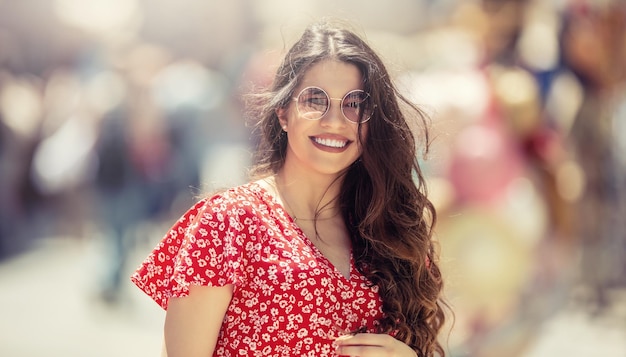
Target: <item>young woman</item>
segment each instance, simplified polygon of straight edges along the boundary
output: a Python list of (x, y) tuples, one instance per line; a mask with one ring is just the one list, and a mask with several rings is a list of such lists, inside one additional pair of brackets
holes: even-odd
[(422, 356), (445, 355), (437, 337), (444, 322), (442, 281), (435, 257), (431, 233), (436, 211), (425, 195), (424, 181), (417, 161), (416, 142), (407, 120), (408, 109), (420, 119), (425, 117), (397, 92), (381, 60), (363, 40), (351, 31), (326, 22), (312, 24), (287, 53), (269, 92), (259, 98), (261, 144), (253, 181), (203, 199), (183, 215), (135, 273), (131, 280), (165, 309), (165, 346), (168, 357), (185, 356)]

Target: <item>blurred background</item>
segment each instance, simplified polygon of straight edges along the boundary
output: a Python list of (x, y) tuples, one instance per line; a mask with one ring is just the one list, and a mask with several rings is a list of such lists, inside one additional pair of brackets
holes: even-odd
[(204, 193), (218, 187), (244, 182), (255, 140), (246, 121), (243, 94), (269, 84), (282, 54), (308, 23), (324, 15), (349, 20), (385, 59), (402, 92), (424, 108), (432, 118), (433, 144), (423, 162), (431, 197), (439, 211), (436, 233), (440, 245), (448, 299), (455, 312), (455, 322), (442, 337), (450, 356), (626, 356), (626, 2), (622, 0), (455, 0), (328, 1), (246, 0), (219, 1), (181, 0), (0, 0), (0, 337), (0, 355), (10, 357), (54, 355), (73, 356), (157, 356), (160, 351), (164, 312), (130, 283), (128, 277), (177, 218)]

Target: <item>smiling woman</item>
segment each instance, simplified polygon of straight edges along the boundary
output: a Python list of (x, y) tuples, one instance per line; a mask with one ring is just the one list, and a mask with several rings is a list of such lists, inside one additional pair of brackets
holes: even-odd
[(132, 281), (166, 310), (165, 343), (167, 356), (248, 355), (329, 356), (346, 355), (441, 356), (445, 354), (437, 338), (445, 320), (442, 283), (432, 232), (436, 212), (428, 199), (408, 118), (426, 119), (422, 112), (399, 94), (379, 57), (358, 35), (344, 27), (323, 20), (308, 27), (286, 55), (278, 69), (271, 89), (256, 96), (254, 111), (261, 140), (251, 182), (212, 194), (198, 202), (182, 216), (134, 274)]

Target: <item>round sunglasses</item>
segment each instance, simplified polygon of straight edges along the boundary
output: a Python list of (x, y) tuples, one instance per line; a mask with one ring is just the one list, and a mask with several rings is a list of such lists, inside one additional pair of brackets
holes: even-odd
[(345, 119), (352, 123), (366, 123), (371, 117), (373, 112), (369, 93), (359, 89), (350, 91), (342, 98), (332, 98), (322, 88), (311, 86), (303, 89), (297, 96), (292, 98), (297, 104), (297, 108), (299, 115), (308, 120), (319, 120), (329, 111), (331, 100), (340, 101), (341, 105), (341, 111)]

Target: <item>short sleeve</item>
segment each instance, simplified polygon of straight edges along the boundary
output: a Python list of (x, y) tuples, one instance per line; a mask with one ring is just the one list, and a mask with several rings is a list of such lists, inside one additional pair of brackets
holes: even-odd
[(222, 195), (200, 201), (192, 207), (178, 220), (131, 277), (131, 281), (155, 301), (163, 308), (167, 309), (169, 298), (187, 296), (191, 285), (212, 286), (237, 285), (241, 283), (246, 263), (244, 245), (248, 237), (248, 231), (242, 223), (246, 212), (238, 206), (236, 200), (230, 200)]

